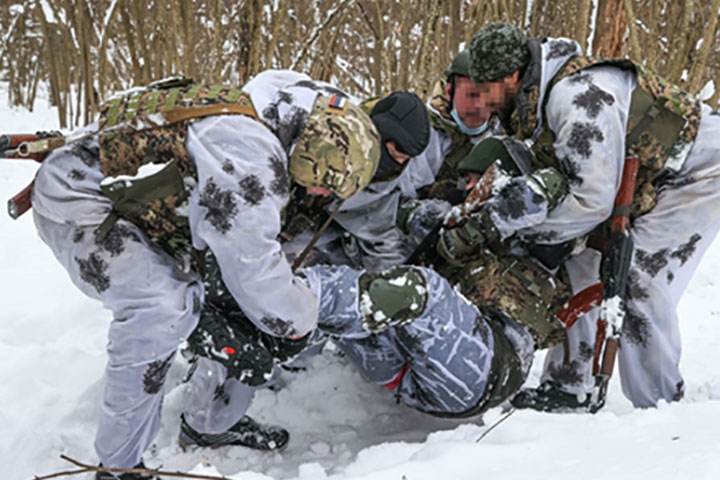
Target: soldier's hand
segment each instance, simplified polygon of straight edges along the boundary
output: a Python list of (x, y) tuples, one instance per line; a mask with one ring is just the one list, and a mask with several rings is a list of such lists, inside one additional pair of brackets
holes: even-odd
[(460, 265), (464, 259), (470, 256), (478, 246), (485, 243), (485, 237), (482, 224), (474, 217), (468, 217), (463, 223), (451, 228), (446, 228), (442, 231), (436, 247), (438, 254), (450, 263), (456, 265)]

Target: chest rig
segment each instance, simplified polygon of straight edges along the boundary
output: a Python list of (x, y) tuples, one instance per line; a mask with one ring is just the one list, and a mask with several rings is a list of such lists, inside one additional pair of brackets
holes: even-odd
[[(598, 57), (571, 57), (550, 81), (545, 98), (546, 103), (550, 89), (562, 79), (588, 68), (596, 66), (610, 66), (632, 71), (636, 74), (637, 86), (632, 94), (626, 136), (626, 156), (638, 158), (639, 166), (635, 190), (630, 208), (630, 217), (633, 219), (650, 211), (657, 202), (657, 186), (664, 177), (679, 172), (695, 140), (701, 118), (701, 104), (695, 98), (646, 68), (629, 60)], [(535, 168), (554, 167), (561, 171), (554, 148), (555, 135), (545, 122), (532, 148)], [(536, 115), (526, 115), (524, 123), (516, 114), (515, 119), (518, 126), (516, 136), (522, 139), (530, 138), (538, 123)], [(538, 112), (538, 88), (534, 88), (528, 97), (528, 112)], [(542, 108), (543, 116), (545, 104)]]
[(122, 218), (135, 224), (166, 252), (184, 262), (197, 263), (198, 254), (192, 248), (187, 212), (187, 201), (197, 181), (196, 168), (185, 147), (189, 122), (212, 115), (241, 114), (254, 118), (258, 118), (249, 97), (240, 88), (222, 85), (208, 85), (194, 84), (191, 79), (179, 78), (162, 82), (115, 97), (101, 107), (99, 125), (100, 165), (105, 178), (101, 186), (104, 194), (113, 201), (113, 210), (96, 232), (100, 238), (106, 235), (118, 219)]

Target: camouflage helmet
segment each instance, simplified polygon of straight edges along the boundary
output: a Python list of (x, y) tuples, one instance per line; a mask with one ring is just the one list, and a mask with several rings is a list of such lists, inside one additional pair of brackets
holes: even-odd
[(465, 77), (469, 77), (470, 61), (470, 52), (468, 49), (464, 49), (456, 55), (451, 64), (449, 68), (444, 72), (445, 76), (449, 79), (452, 75), (457, 75)]
[(473, 36), (470, 47), (470, 58), (469, 75), (472, 81), (478, 83), (494, 82), (511, 74), (527, 65), (531, 56), (527, 45), (528, 37), (519, 27), (501, 22), (495, 22), (484, 27)]
[(347, 199), (367, 185), (377, 169), (380, 155), (380, 137), (369, 116), (358, 107), (350, 103), (347, 98), (337, 95), (319, 95), (316, 100), (307, 121), (289, 161), (289, 171), (294, 182), (305, 187), (324, 187), (342, 199)]

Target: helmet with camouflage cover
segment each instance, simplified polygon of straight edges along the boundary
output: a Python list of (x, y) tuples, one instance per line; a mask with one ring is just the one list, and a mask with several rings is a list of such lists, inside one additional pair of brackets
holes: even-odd
[(470, 52), (468, 49), (464, 49), (456, 55), (452, 62), (450, 66), (444, 73), (446, 78), (449, 79), (455, 75), (466, 77), (470, 77)]
[(347, 199), (367, 185), (377, 169), (380, 155), (380, 137), (369, 116), (358, 107), (350, 103), (347, 98), (336, 95), (331, 96), (320, 95), (316, 100), (302, 133), (289, 160), (289, 170), (294, 182), (305, 187), (324, 187), (342, 199)]

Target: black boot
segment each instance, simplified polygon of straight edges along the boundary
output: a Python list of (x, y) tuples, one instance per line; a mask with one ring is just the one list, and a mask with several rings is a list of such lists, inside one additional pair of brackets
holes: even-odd
[[(115, 474), (110, 472), (105, 472), (98, 471), (96, 474), (95, 480), (161, 480), (156, 476), (143, 476), (138, 473), (119, 473)], [(147, 468), (142, 461), (133, 468)], [(102, 464), (99, 465), (102, 467)]]
[(584, 396), (570, 393), (563, 391), (560, 385), (551, 381), (547, 381), (535, 388), (524, 389), (517, 393), (511, 401), (511, 404), (518, 409), (532, 409), (544, 412), (564, 412), (572, 410), (588, 410), (590, 405), (591, 396), (588, 394)]
[(251, 417), (245, 415), (238, 422), (225, 432), (217, 434), (200, 433), (187, 424), (183, 416), (181, 416), (181, 429), (179, 439), (180, 445), (183, 449), (194, 446), (214, 448), (231, 445), (242, 446), (259, 450), (280, 450), (285, 447), (289, 439), (288, 431), (279, 426), (257, 424)]

